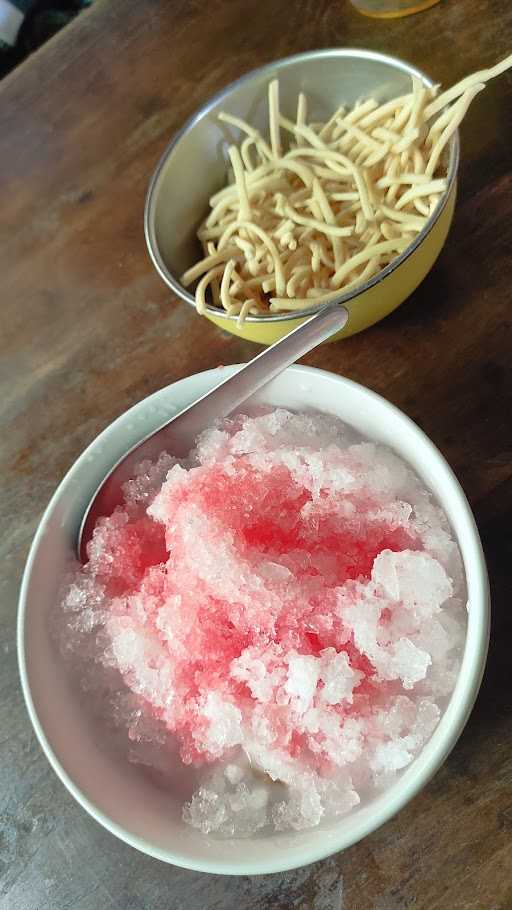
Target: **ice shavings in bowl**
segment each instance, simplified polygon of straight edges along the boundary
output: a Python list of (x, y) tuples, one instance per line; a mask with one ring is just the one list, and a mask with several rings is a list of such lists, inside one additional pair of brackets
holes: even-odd
[(68, 580), (59, 610), (61, 639), (74, 660), (81, 654), (106, 674), (119, 672), (132, 708), (123, 716), (131, 741), (155, 739), (155, 754), (168, 748), (166, 736), (179, 746), (180, 763), (190, 768), (190, 784), (183, 811), (184, 819), (207, 834), (246, 836), (269, 827), (300, 830), (340, 817), (395, 780), (431, 737), (456, 680), (465, 633), (466, 599), (461, 557), (444, 513), (412, 470), (389, 449), (360, 438), (337, 418), (316, 414), (296, 414), (280, 409), (252, 416), (239, 416), (205, 432), (185, 463), (164, 454), (156, 465), (142, 465), (136, 478), (126, 485), (124, 507), (98, 524), (89, 547), (89, 562)]

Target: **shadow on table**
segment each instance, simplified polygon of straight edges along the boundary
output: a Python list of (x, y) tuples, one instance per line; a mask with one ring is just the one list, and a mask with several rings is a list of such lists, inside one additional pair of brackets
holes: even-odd
[(28, 0), (24, 5), (29, 7), (17, 37), (16, 44), (12, 47), (0, 40), (0, 79), (7, 74), (64, 27), (83, 9), (91, 5), (94, 0)]

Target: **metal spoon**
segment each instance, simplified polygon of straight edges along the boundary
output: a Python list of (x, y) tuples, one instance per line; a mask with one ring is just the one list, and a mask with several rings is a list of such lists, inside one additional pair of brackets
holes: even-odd
[(114, 466), (95, 492), (85, 513), (78, 536), (77, 549), (80, 560), (86, 563), (87, 557), (86, 547), (98, 519), (111, 514), (123, 502), (122, 485), (133, 476), (136, 466), (145, 459), (155, 459), (165, 450), (178, 457), (186, 455), (191, 449), (199, 433), (210, 426), (218, 419), (227, 416), (238, 408), (253, 394), (290, 365), (345, 326), (348, 319), (348, 311), (337, 303), (329, 303), (296, 329), (266, 349), (242, 367), (129, 450)]

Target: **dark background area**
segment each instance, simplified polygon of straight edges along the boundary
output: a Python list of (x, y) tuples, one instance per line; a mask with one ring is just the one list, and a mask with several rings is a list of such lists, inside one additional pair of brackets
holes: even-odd
[(93, 0), (38, 0), (28, 12), (21, 27), (16, 44), (13, 48), (0, 41), (0, 78), (4, 77), (22, 61), (72, 20), (81, 11), (92, 4)]

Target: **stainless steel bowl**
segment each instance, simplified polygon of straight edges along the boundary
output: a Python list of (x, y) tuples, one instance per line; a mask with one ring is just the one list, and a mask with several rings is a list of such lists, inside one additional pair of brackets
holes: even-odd
[[(369, 50), (349, 49), (331, 49), (310, 52), (279, 60), (247, 74), (218, 93), (190, 118), (168, 145), (150, 182), (145, 209), (145, 234), (150, 255), (157, 270), (169, 287), (188, 304), (195, 306), (193, 294), (180, 284), (179, 276), (203, 255), (196, 237), (197, 227), (207, 213), (209, 197), (227, 183), (227, 147), (240, 139), (240, 131), (217, 120), (220, 110), (242, 117), (265, 133), (267, 129), (267, 91), (269, 80), (278, 77), (280, 84), (280, 104), (283, 112), (294, 118), (298, 93), (302, 91), (309, 97), (309, 114), (313, 120), (327, 119), (341, 102), (351, 106), (359, 99), (371, 96), (384, 101), (409, 91), (411, 75), (417, 76), (428, 86), (434, 84), (423, 72), (396, 58)], [(382, 282), (418, 249), (444, 213), (444, 223), (440, 228), (430, 251), (381, 301), (371, 300), (367, 318), (352, 318), (345, 334), (360, 330), (381, 318), (401, 303), (423, 278), (434, 262), (444, 242), (453, 210), (459, 143), (456, 134), (450, 144), (448, 167), (448, 189), (443, 202), (411, 245), (387, 267), (365, 284), (340, 296), (340, 302), (359, 300), (365, 293)], [(210, 305), (206, 315), (227, 330), (267, 344), (283, 335), (315, 310), (314, 305), (306, 311), (267, 316), (249, 316), (240, 328), (236, 318)], [(450, 199), (452, 203), (450, 213), (443, 211)], [(258, 328), (264, 323), (267, 327), (263, 333)]]

